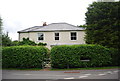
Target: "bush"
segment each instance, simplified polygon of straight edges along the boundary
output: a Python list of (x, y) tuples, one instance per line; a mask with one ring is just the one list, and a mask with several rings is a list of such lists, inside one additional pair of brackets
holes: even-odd
[(1, 50), (3, 51), (2, 54), (2, 62), (3, 68), (42, 68), (42, 63), (44, 59), (46, 56), (47, 52), (47, 48), (38, 46), (13, 46), (9, 47), (5, 47)]
[(38, 46), (46, 46), (47, 44), (48, 43), (44, 43), (40, 42), (39, 44), (38, 42)]
[(118, 49), (110, 48), (111, 51), (112, 63), (113, 66), (120, 66), (120, 59), (119, 61), (120, 57), (120, 54)]
[(16, 41), (12, 41), (12, 46), (19, 46), (19, 41), (15, 40)]
[(20, 40), (19, 45), (31, 45), (33, 46), (38, 45), (33, 41), (29, 40), (29, 38), (23, 38), (23, 41), (21, 41)]
[[(68, 45), (70, 46), (66, 45), (62, 45), (60, 46), (56, 46), (51, 49), (51, 59), (52, 67), (55, 68), (73, 68), (88, 67), (92, 67), (103, 66), (107, 66), (111, 64), (111, 54), (109, 49), (99, 45), (70, 45), (72, 46)], [(82, 61), (83, 60), (85, 61)], [(91, 61), (88, 61), (89, 60)]]
[(23, 38), (23, 41), (18, 42), (20, 41), (15, 41), (11, 42), (14, 43), (11, 45), (16, 46), (20, 46), (18, 45), (22, 46), (20, 45), (25, 45), (38, 46), (46, 46), (48, 44), (46, 43), (41, 43), (43, 42), (38, 43), (38, 44), (33, 41), (29, 40), (29, 38)]

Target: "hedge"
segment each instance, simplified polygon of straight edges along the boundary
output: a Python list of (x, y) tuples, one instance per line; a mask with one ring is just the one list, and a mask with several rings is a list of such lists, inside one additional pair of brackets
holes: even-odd
[[(73, 68), (88, 67), (94, 67), (103, 66), (107, 66), (111, 65), (112, 61), (110, 60), (112, 60), (111, 55), (111, 51), (109, 49), (99, 45), (91, 45), (87, 44), (89, 45), (68, 45), (54, 46), (51, 50), (51, 64), (52, 68)], [(85, 61), (86, 60), (88, 61)]]
[(47, 54), (47, 51), (48, 49), (44, 47), (36, 46), (13, 46), (9, 47), (3, 47), (2, 52), (2, 64), (3, 68), (42, 68), (42, 63)]
[(120, 66), (120, 54), (119, 49), (111, 48), (110, 48), (112, 60), (112, 66)]

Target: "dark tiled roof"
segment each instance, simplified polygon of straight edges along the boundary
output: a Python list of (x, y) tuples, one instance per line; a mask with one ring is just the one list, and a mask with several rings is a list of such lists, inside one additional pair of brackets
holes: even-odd
[(86, 30), (84, 28), (75, 26), (67, 23), (51, 23), (53, 24), (49, 24), (46, 26), (37, 26), (31, 27), (17, 32), (30, 32), (43, 31), (72, 31), (76, 30), (74, 31), (81, 30)]

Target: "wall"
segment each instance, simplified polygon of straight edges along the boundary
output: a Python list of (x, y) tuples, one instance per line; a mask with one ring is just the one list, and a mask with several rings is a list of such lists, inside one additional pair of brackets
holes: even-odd
[(28, 38), (29, 36), (29, 34), (27, 33), (19, 33), (19, 41), (22, 41), (24, 37), (25, 38)]
[[(66, 45), (79, 44), (85, 44), (84, 38), (85, 32), (86, 31), (73, 31), (71, 32), (77, 32), (77, 40), (71, 40), (70, 37), (71, 39), (71, 34), (70, 33), (71, 31), (60, 31), (59, 32), (59, 40), (55, 40), (55, 38), (54, 34), (56, 32), (54, 32), (50, 31), (52, 32), (42, 32), (40, 33), (44, 33), (44, 40), (43, 41), (39, 41), (38, 38), (38, 33), (40, 32), (34, 32), (24, 33), (20, 33), (20, 42), (24, 36), (25, 38), (29, 37), (29, 39), (36, 42), (37, 43), (41, 42), (46, 43), (47, 43), (47, 47), (50, 48), (51, 45), (61, 45), (68, 44)], [(58, 32), (57, 30), (56, 33), (57, 32)]]

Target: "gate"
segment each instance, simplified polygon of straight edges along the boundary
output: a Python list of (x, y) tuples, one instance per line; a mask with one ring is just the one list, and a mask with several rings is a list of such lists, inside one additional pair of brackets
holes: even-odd
[(48, 58), (44, 59), (44, 61), (42, 62), (42, 66), (43, 70), (45, 68), (51, 68), (51, 65), (50, 58)]

